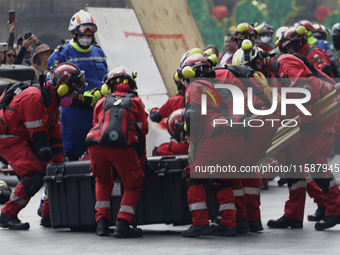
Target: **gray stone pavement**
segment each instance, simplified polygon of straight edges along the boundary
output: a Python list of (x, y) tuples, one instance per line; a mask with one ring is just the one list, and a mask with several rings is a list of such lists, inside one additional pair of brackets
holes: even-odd
[[(144, 232), (143, 238), (134, 239), (117, 239), (113, 237), (98, 237), (92, 232), (72, 232), (68, 229), (47, 229), (39, 225), (40, 219), (36, 213), (42, 191), (38, 192), (25, 209), (18, 215), (23, 222), (29, 221), (31, 228), (27, 231), (17, 231), (0, 228), (0, 246), (1, 254), (47, 254), (51, 255), (60, 254), (173, 254), (270, 254), (340, 254), (340, 224), (326, 231), (315, 231), (313, 222), (307, 222), (307, 214), (315, 212), (316, 206), (307, 194), (304, 229), (270, 229), (265, 226), (269, 219), (279, 218), (283, 213), (284, 202), (288, 197), (288, 191), (286, 186), (282, 187), (277, 186), (276, 179), (269, 182), (270, 189), (262, 192), (261, 200), (262, 220), (265, 230), (261, 233), (251, 233), (234, 237), (218, 237), (210, 236), (194, 238), (182, 238), (179, 233), (190, 226), (175, 226), (162, 224), (141, 226)], [(0, 173), (0, 178), (8, 182), (11, 187), (16, 185), (17, 179), (13, 176), (5, 176)]]

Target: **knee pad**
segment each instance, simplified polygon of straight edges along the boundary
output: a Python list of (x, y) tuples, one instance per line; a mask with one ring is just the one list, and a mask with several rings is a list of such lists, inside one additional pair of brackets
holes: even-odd
[(29, 179), (24, 181), (24, 190), (26, 195), (30, 197), (32, 197), (40, 190), (44, 183), (44, 181), (43, 179), (45, 175), (45, 173), (39, 171), (35, 171), (27, 177), (29, 177)]

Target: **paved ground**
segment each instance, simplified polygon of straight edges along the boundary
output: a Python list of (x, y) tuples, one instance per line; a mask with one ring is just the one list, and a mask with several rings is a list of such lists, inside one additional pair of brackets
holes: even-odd
[[(304, 229), (270, 229), (266, 227), (266, 223), (269, 219), (281, 217), (284, 203), (288, 196), (287, 186), (278, 187), (275, 180), (269, 183), (270, 189), (262, 192), (262, 218), (265, 229), (262, 233), (256, 234), (252, 233), (235, 237), (215, 237), (211, 236), (195, 238), (182, 238), (179, 233), (189, 226), (175, 226), (162, 224), (142, 226), (144, 233), (143, 237), (138, 239), (116, 239), (112, 237), (98, 237), (92, 232), (72, 232), (68, 229), (49, 229), (39, 226), (40, 219), (36, 213), (40, 198), (41, 192), (34, 196), (29, 204), (19, 215), (20, 220), (30, 222), (31, 228), (27, 231), (16, 231), (4, 229), (0, 229), (0, 244), (1, 254), (47, 254), (51, 255), (59, 254), (173, 254), (264, 254), (339, 254), (340, 248), (340, 225), (325, 231), (314, 231), (314, 223), (306, 221), (307, 214), (315, 211), (316, 206), (308, 196), (307, 198), (304, 225)], [(0, 178), (9, 183), (12, 187), (16, 185), (16, 177), (4, 176), (0, 173)]]

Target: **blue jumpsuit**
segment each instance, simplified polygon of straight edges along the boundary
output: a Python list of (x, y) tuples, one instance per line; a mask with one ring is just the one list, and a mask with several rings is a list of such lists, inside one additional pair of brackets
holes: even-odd
[[(100, 90), (103, 77), (108, 73), (105, 53), (101, 48), (95, 45), (91, 45), (88, 49), (81, 49), (72, 39), (69, 44), (57, 47), (48, 60), (48, 68), (54, 65), (57, 65), (64, 62), (76, 64), (80, 69), (85, 71), (85, 79), (88, 84), (87, 88), (81, 90), (83, 91), (90, 90), (96, 87)], [(74, 100), (71, 106), (66, 108), (61, 107), (61, 115), (62, 135), (65, 154), (68, 156), (72, 156), (81, 157), (86, 150), (85, 139), (88, 132), (92, 127), (93, 112), (93, 108), (80, 101)]]

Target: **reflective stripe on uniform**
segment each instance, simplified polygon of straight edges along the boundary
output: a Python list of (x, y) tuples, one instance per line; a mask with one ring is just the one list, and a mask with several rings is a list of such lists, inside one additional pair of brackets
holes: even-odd
[(233, 192), (235, 197), (238, 196), (244, 196), (244, 190), (242, 189), (233, 189)]
[(8, 134), (1, 134), (0, 137), (0, 139), (11, 138), (19, 138), (19, 137), (14, 135)]
[(244, 187), (244, 194), (257, 195), (261, 194), (260, 193), (260, 188), (246, 187)]
[(23, 124), (25, 125), (27, 129), (40, 127), (43, 126), (42, 121), (42, 119), (34, 121), (26, 122)]
[(306, 182), (307, 184), (313, 181), (312, 177), (310, 175), (306, 177)]
[(95, 208), (110, 208), (110, 201), (97, 201), (95, 205)]
[(10, 197), (10, 198), (12, 201), (17, 203), (23, 206), (26, 206), (27, 205), (29, 201), (18, 197), (13, 193), (12, 193)]
[(219, 212), (226, 210), (236, 210), (236, 208), (234, 203), (228, 203), (224, 204), (221, 204), (219, 207)]
[(337, 182), (335, 178), (334, 178), (330, 181), (329, 185), (329, 189), (330, 188), (334, 186), (337, 185)]
[(133, 207), (124, 205), (122, 207), (121, 205), (119, 212), (125, 212), (135, 215), (135, 211)]
[(294, 183), (290, 188), (289, 186), (289, 191), (295, 190), (299, 188), (306, 187), (307, 185), (306, 181), (301, 181), (303, 180), (299, 181), (296, 183)]
[(91, 57), (85, 57), (77, 58), (67, 59), (66, 62), (67, 62), (71, 63), (69, 62), (85, 61), (94, 60), (94, 61), (103, 62), (106, 60), (106, 57), (97, 57), (93, 56)]
[(205, 202), (199, 202), (197, 203), (189, 204), (188, 207), (189, 207), (189, 211), (200, 210), (207, 209), (207, 206)]

